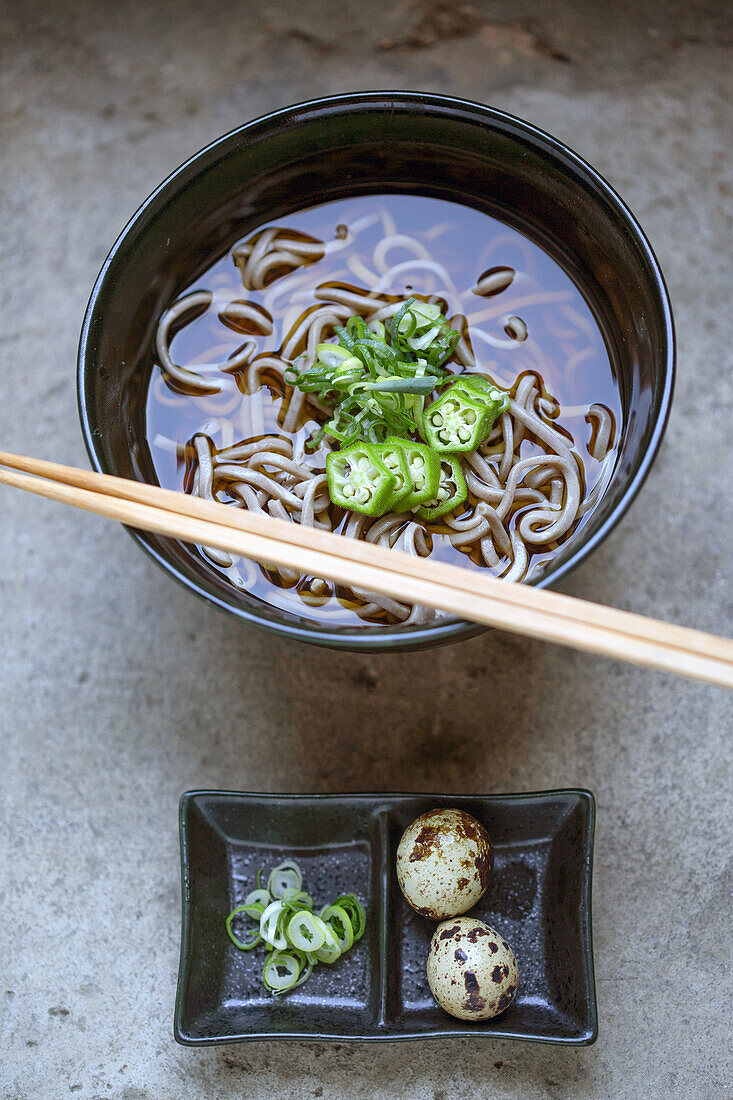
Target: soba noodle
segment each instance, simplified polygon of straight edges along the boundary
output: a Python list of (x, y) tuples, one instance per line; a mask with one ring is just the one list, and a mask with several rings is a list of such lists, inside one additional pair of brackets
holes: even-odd
[[(422, 237), (398, 229), (388, 210), (375, 204), (367, 215), (337, 228), (334, 240), (322, 241), (285, 225), (265, 228), (234, 248), (230, 254), (242, 279), (238, 290), (230, 284), (193, 289), (173, 303), (159, 319), (155, 342), (157, 364), (166, 383), (153, 382), (154, 397), (167, 406), (193, 402), (210, 416), (188, 440), (172, 440), (157, 432), (153, 445), (185, 462), (184, 488), (195, 495), (401, 550), (419, 558), (445, 547), (464, 555), (463, 560), (513, 582), (527, 579), (533, 566), (554, 554), (598, 500), (612, 472), (618, 426), (614, 412), (600, 401), (564, 407), (548, 390), (542, 349), (534, 340), (527, 310), (549, 308), (560, 340), (567, 345), (566, 369), (571, 375), (597, 353), (598, 333), (589, 319), (573, 308), (573, 292), (537, 287), (529, 262), (523, 270), (517, 261), (517, 240), (512, 239), (511, 265), (503, 260), (496, 239), (485, 257), (495, 263), (463, 290), (425, 242), (448, 232), (437, 225)], [(482, 371), (511, 392), (510, 405), (479, 449), (463, 457), (469, 496), (466, 505), (429, 525), (410, 513), (392, 513), (376, 518), (341, 510), (331, 503), (324, 469), (328, 438), (311, 454), (306, 445), (314, 427), (328, 419), (329, 410), (285, 381), (287, 368), (301, 355), (311, 364), (318, 346), (351, 316), (383, 321), (393, 316), (409, 294), (438, 305), (461, 335), (451, 362), (452, 371)], [(270, 583), (293, 595), (301, 614), (308, 605), (322, 617), (332, 612), (333, 596), (367, 622), (423, 624), (439, 613), (357, 589), (335, 589), (332, 583), (262, 566)], [(205, 314), (211, 324), (244, 337), (232, 353), (229, 343), (210, 340), (205, 351), (180, 364), (171, 349), (177, 335)], [(204, 556), (239, 588), (252, 589), (260, 572), (253, 565), (211, 548), (200, 548)], [(507, 362), (486, 361), (483, 351), (517, 352), (527, 353), (521, 370), (510, 376)], [(575, 438), (561, 419), (566, 415), (591, 429), (588, 441)], [(372, 236), (370, 247), (360, 246), (361, 236)], [(327, 256), (329, 265), (322, 278), (318, 270)], [(593, 485), (588, 485), (588, 466), (593, 466)], [(382, 229), (375, 244), (371, 229)]]

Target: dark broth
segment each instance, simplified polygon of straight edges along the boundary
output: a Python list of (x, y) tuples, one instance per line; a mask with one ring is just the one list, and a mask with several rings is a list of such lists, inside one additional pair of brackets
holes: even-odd
[[(621, 423), (621, 406), (617, 383), (602, 332), (582, 293), (559, 264), (529, 238), (488, 215), (462, 205), (420, 196), (387, 195), (357, 197), (325, 204), (281, 218), (277, 224), (325, 242), (336, 240), (347, 227), (380, 210), (383, 219), (362, 230), (348, 248), (324, 256), (306, 268), (312, 287), (329, 280), (368, 286), (362, 266), (382, 239), (392, 231), (410, 236), (423, 243), (431, 260), (446, 267), (459, 294), (474, 285), (483, 273), (503, 267), (516, 273), (508, 287), (486, 297), (472, 296), (470, 312), (484, 316), (474, 327), (487, 335), (473, 340), (477, 368), (506, 388), (515, 387), (518, 377), (532, 371), (562, 408), (551, 424), (571, 436), (583, 461), (586, 495), (610, 467), (593, 458), (588, 448), (593, 432), (585, 413), (590, 404), (604, 405), (614, 417), (616, 447)], [(273, 385), (256, 399), (263, 415), (248, 407), (254, 398), (238, 390), (206, 396), (177, 393), (153, 364), (146, 397), (146, 432), (156, 476), (162, 486), (190, 490), (190, 465), (182, 455), (195, 434), (209, 435), (217, 449), (252, 437), (253, 424), (269, 434), (284, 435), (277, 421), (284, 398)], [(341, 625), (364, 623), (347, 594), (330, 586), (322, 596), (313, 594), (310, 577), (288, 586), (276, 575), (250, 565), (246, 571), (217, 569), (250, 596), (294, 614)], [(176, 363), (193, 366), (223, 360), (233, 354), (246, 338), (246, 324), (239, 331), (222, 321), (217, 303), (191, 318), (175, 332), (169, 347)], [(276, 282), (261, 291), (245, 290), (230, 251), (211, 265), (187, 290), (212, 290), (219, 300), (238, 299), (261, 304)], [(441, 293), (428, 262), (397, 273), (388, 292), (401, 295)], [(431, 529), (434, 558), (474, 568), (489, 568), (454, 546), (435, 528)], [(278, 351), (286, 334), (277, 322), (271, 335), (258, 338), (258, 352)], [(532, 554), (526, 579), (537, 578), (557, 547)], [(316, 421), (307, 421), (294, 434), (294, 458), (300, 458)], [(389, 267), (415, 257), (396, 243), (389, 253)], [(540, 450), (530, 437), (522, 442), (522, 458)], [(564, 538), (569, 540), (587, 521), (592, 507)], [(393, 621), (384, 613), (369, 621)], [(299, 300), (303, 310), (316, 299)]]

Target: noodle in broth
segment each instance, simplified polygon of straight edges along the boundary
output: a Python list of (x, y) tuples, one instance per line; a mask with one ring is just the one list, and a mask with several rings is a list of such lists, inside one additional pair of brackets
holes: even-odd
[[(148, 438), (159, 483), (200, 496), (424, 556), (463, 564), (515, 582), (536, 578), (561, 545), (584, 525), (613, 473), (620, 422), (619, 392), (599, 326), (579, 290), (560, 266), (528, 238), (487, 215), (443, 200), (393, 195), (349, 199), (312, 208), (249, 235), (209, 268), (159, 319), (146, 408)], [(453, 372), (482, 372), (511, 394), (511, 403), (481, 447), (463, 457), (469, 499), (455, 511), (428, 525), (412, 513), (392, 513), (376, 518), (335, 507), (329, 496), (324, 459), (333, 442), (327, 436), (312, 453), (307, 443), (331, 411), (286, 381), (286, 370), (301, 355), (312, 364), (317, 348), (352, 316), (388, 322), (409, 296), (438, 305), (461, 336), (448, 365)], [(441, 613), (282, 569), (274, 571), (211, 548), (198, 548), (205, 559), (239, 589), (293, 614), (345, 625), (355, 622), (411, 625), (431, 621)]]

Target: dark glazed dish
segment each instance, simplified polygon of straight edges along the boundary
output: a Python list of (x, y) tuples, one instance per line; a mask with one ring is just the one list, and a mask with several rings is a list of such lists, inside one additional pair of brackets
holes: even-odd
[[(586, 790), (564, 790), (529, 794), (476, 797), (424, 795), (272, 795), (206, 791), (183, 794), (180, 809), (183, 905), (181, 952), (174, 1035), (182, 1044), (210, 1044), (252, 1039), (407, 1039), (449, 1036), (514, 1038), (579, 1045), (594, 1042), (597, 1032), (591, 929), (591, 889), (594, 799)], [(520, 964), (517, 999), (503, 1015), (489, 1021), (466, 1023), (447, 1015), (433, 1002), (424, 967), (436, 923), (414, 913), (400, 892), (395, 873), (396, 848), (405, 829), (420, 813), (441, 806), (457, 807), (476, 817), (487, 829), (495, 845), (494, 874), (486, 894), (470, 913), (508, 937)], [(236, 950), (226, 937), (224, 918), (252, 887), (258, 867), (296, 857), (316, 899), (354, 888), (367, 906), (367, 931), (362, 941), (332, 967), (318, 967), (306, 985), (278, 999), (268, 995), (261, 984), (261, 960)]]
[[(251, 229), (312, 204), (357, 194), (414, 193), (461, 202), (492, 214), (531, 237), (559, 261), (584, 291), (600, 322), (617, 369), (624, 416), (618, 463), (606, 493), (580, 534), (560, 550), (538, 584), (552, 584), (580, 562), (614, 526), (638, 490), (656, 453), (666, 423), (673, 383), (673, 328), (668, 298), (656, 260), (632, 215), (598, 174), (559, 142), (525, 123), (490, 108), (449, 98), (415, 93), (363, 93), (330, 98), (276, 112), (219, 139), (181, 167), (142, 205), (113, 248), (93, 291), (82, 332), (79, 359), (79, 399), (83, 427), (92, 462), (98, 470), (149, 481), (155, 481), (140, 401), (157, 316), (208, 263)], [(265, 604), (231, 587), (186, 546), (148, 534), (135, 535), (153, 557), (186, 586), (244, 619), (288, 636), (342, 648), (392, 649), (425, 646), (476, 633), (480, 628), (449, 618), (425, 626), (351, 627), (319, 624)]]

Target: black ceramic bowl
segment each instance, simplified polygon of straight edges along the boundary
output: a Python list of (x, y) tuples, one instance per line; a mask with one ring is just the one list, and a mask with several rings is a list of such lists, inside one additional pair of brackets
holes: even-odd
[[(670, 303), (658, 263), (635, 218), (609, 186), (589, 165), (555, 139), (518, 119), (479, 104), (428, 94), (371, 92), (330, 97), (278, 111), (227, 134), (188, 160), (146, 200), (118, 238), (94, 286), (81, 334), (78, 375), (81, 420), (92, 463), (100, 471), (155, 482), (139, 397), (149, 370), (155, 321), (164, 308), (218, 255), (257, 226), (318, 202), (367, 193), (417, 193), (462, 202), (483, 210), (521, 230), (553, 254), (583, 289), (601, 323), (617, 364), (624, 417), (617, 467), (605, 495), (581, 532), (559, 551), (539, 583), (552, 585), (585, 558), (613, 528), (640, 488), (659, 446), (670, 406), (674, 368), (674, 336)], [(355, 649), (402, 649), (437, 644), (478, 632), (481, 628), (452, 618), (419, 627), (339, 627), (309, 622), (239, 592), (187, 546), (155, 535), (133, 532), (143, 547), (173, 576), (195, 592), (245, 620), (281, 634), (324, 645)]]

